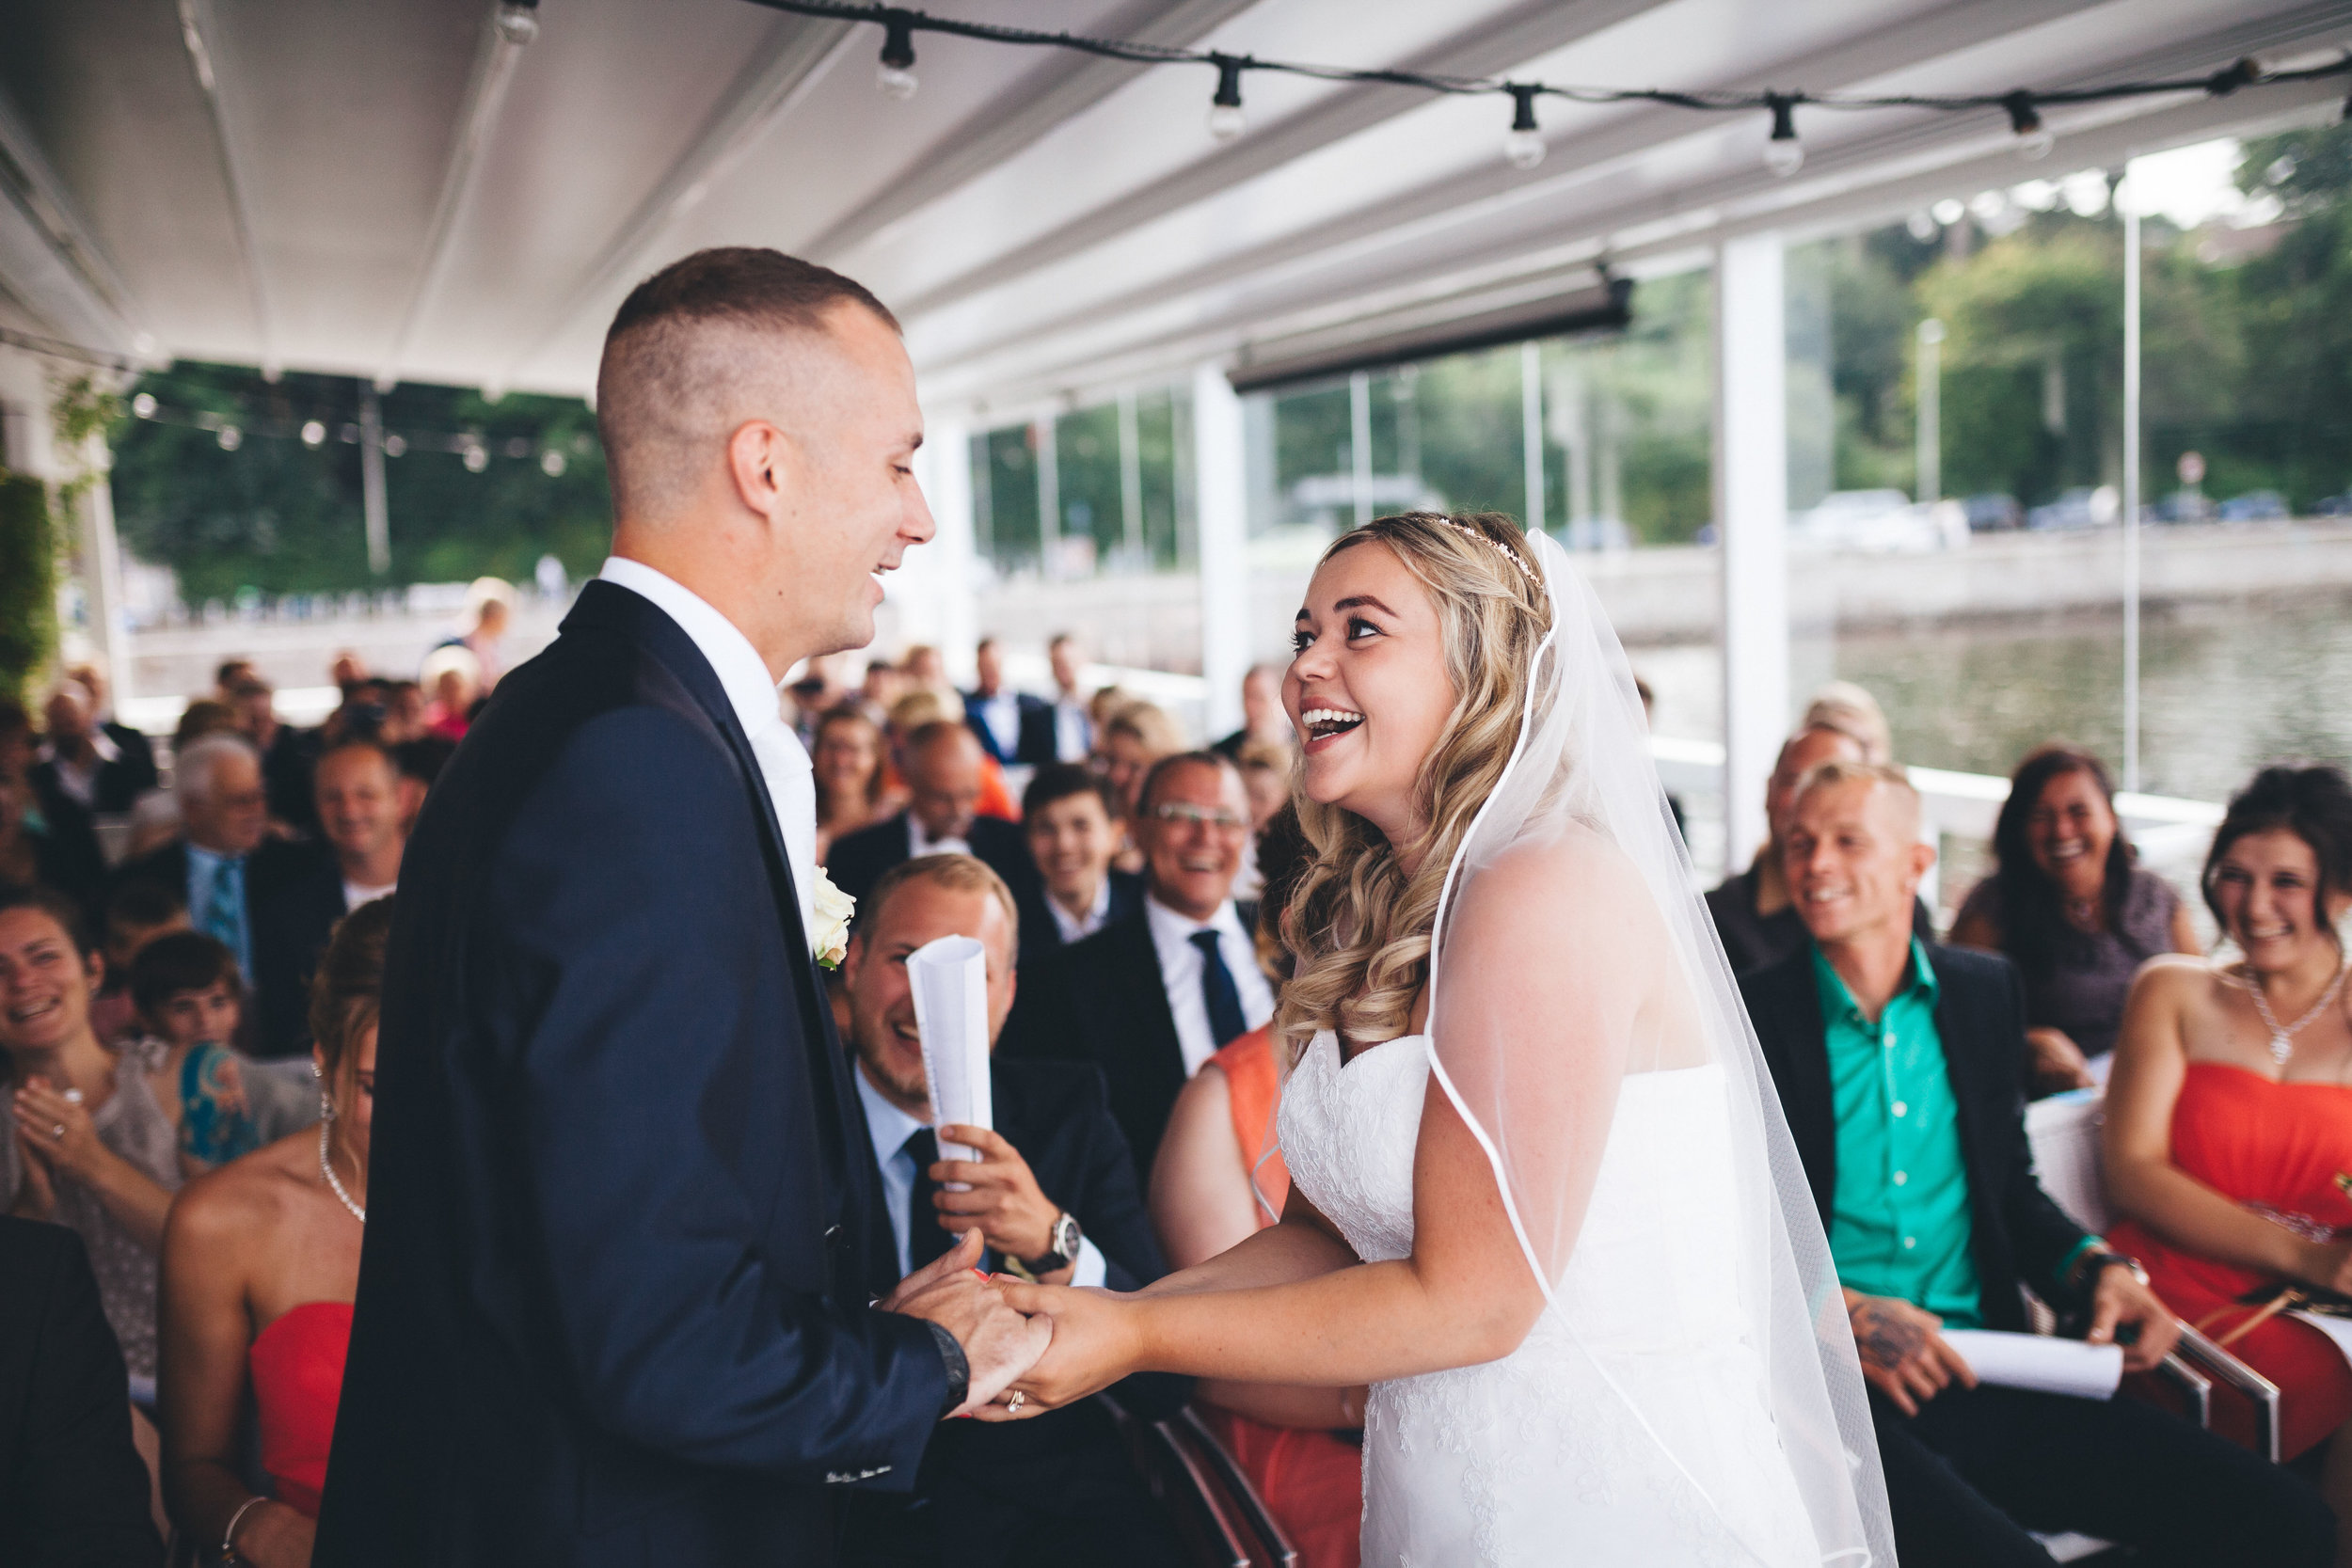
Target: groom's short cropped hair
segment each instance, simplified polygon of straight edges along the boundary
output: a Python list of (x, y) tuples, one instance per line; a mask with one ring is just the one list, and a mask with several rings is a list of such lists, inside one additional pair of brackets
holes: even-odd
[(598, 373), (596, 416), (616, 516), (652, 520), (691, 497), (727, 436), (746, 420), (774, 412), (775, 362), (762, 352), (764, 339), (818, 336), (828, 330), (828, 317), (844, 305), (863, 308), (898, 331), (897, 319), (866, 288), (836, 272), (771, 249), (736, 246), (697, 251), (644, 280), (626, 297), (607, 334)]

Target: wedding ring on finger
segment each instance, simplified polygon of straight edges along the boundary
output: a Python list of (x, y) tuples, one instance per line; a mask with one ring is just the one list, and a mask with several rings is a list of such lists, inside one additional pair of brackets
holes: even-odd
[(1025, 1402), (1025, 1392), (1016, 1389), (1012, 1393), (1007, 1404), (1008, 1414), (1015, 1414), (1019, 1413)]
[(62, 1141), (66, 1134), (67, 1130), (64, 1124), (60, 1123), (53, 1125), (52, 1132), (53, 1140), (57, 1141)]

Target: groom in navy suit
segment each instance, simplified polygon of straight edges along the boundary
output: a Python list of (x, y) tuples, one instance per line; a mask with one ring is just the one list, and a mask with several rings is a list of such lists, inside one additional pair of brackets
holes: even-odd
[(907, 1489), (940, 1418), (990, 1400), (1041, 1353), (1051, 1326), (1015, 1314), (974, 1271), (977, 1235), (868, 1304), (880, 1205), (862, 1111), (812, 958), (815, 801), (807, 757), (780, 713), (775, 684), (799, 658), (869, 641), (882, 572), (933, 531), (910, 465), (922, 433), (910, 366), (888, 311), (850, 279), (767, 250), (695, 254), (639, 286), (607, 336), (596, 405), (615, 504), (613, 555), (546, 653), (506, 678), (432, 791), (407, 848), (387, 966), (358, 1306), (313, 1561), (320, 1564), (800, 1565), (832, 1560), (837, 1497), (852, 1488)]

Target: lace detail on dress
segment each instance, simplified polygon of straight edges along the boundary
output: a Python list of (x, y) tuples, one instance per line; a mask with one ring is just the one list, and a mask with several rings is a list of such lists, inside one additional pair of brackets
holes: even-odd
[[(1765, 1369), (1740, 1333), (1728, 1292), (1699, 1312), (1660, 1311), (1661, 1267), (1704, 1279), (1715, 1238), (1702, 1223), (1684, 1240), (1637, 1235), (1612, 1216), (1655, 1213), (1655, 1206), (1611, 1200), (1612, 1186), (1670, 1180), (1700, 1191), (1712, 1171), (1692, 1149), (1707, 1141), (1708, 1095), (1720, 1105), (1722, 1075), (1711, 1070), (1630, 1078), (1577, 1253), (1549, 1307), (1517, 1351), (1501, 1360), (1374, 1385), (1365, 1413), (1364, 1563), (1370, 1568), (1454, 1568), (1457, 1564), (1695, 1565), (1817, 1563), (1820, 1556), (1759, 1394)], [(1341, 1064), (1336, 1040), (1326, 1033), (1303, 1055), (1280, 1101), (1279, 1139), (1293, 1180), (1368, 1262), (1406, 1257), (1413, 1247), (1412, 1164), (1430, 1071), (1426, 1037), (1400, 1037)], [(1668, 1456), (1661, 1436), (1719, 1457), (1706, 1494)], [(1672, 1420), (1673, 1433), (1646, 1431), (1618, 1390)]]

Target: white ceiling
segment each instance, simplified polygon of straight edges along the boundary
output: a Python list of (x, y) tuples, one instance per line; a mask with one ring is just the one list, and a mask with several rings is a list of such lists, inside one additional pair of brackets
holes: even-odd
[[(1929, 202), (2315, 113), (2343, 100), (2342, 82), (2046, 112), (2059, 148), (2047, 165), (2022, 165), (2002, 113), (1799, 110), (1807, 163), (1787, 182), (1762, 169), (1766, 117), (1544, 102), (1547, 161), (1521, 172), (1499, 155), (1510, 103), (1252, 74), (1247, 135), (1221, 145), (1202, 124), (1215, 73), (917, 35), (919, 93), (898, 103), (874, 88), (878, 29), (783, 16), (744, 0), (543, 0), (535, 40), (501, 50), (489, 0), (0, 0), (0, 321), (91, 348), (473, 385), (586, 392), (606, 320), (635, 279), (707, 244), (776, 245), (856, 275), (900, 312), (932, 404), (1009, 411), (1300, 339), (1588, 285), (1594, 261), (1662, 268), (1731, 233), (1772, 226), (1799, 233), (1898, 215)], [(1284, 57), (1616, 86), (1954, 93), (2203, 73), (2250, 53), (2276, 66), (2319, 62), (2352, 45), (2352, 0), (953, 0), (940, 13)]]

